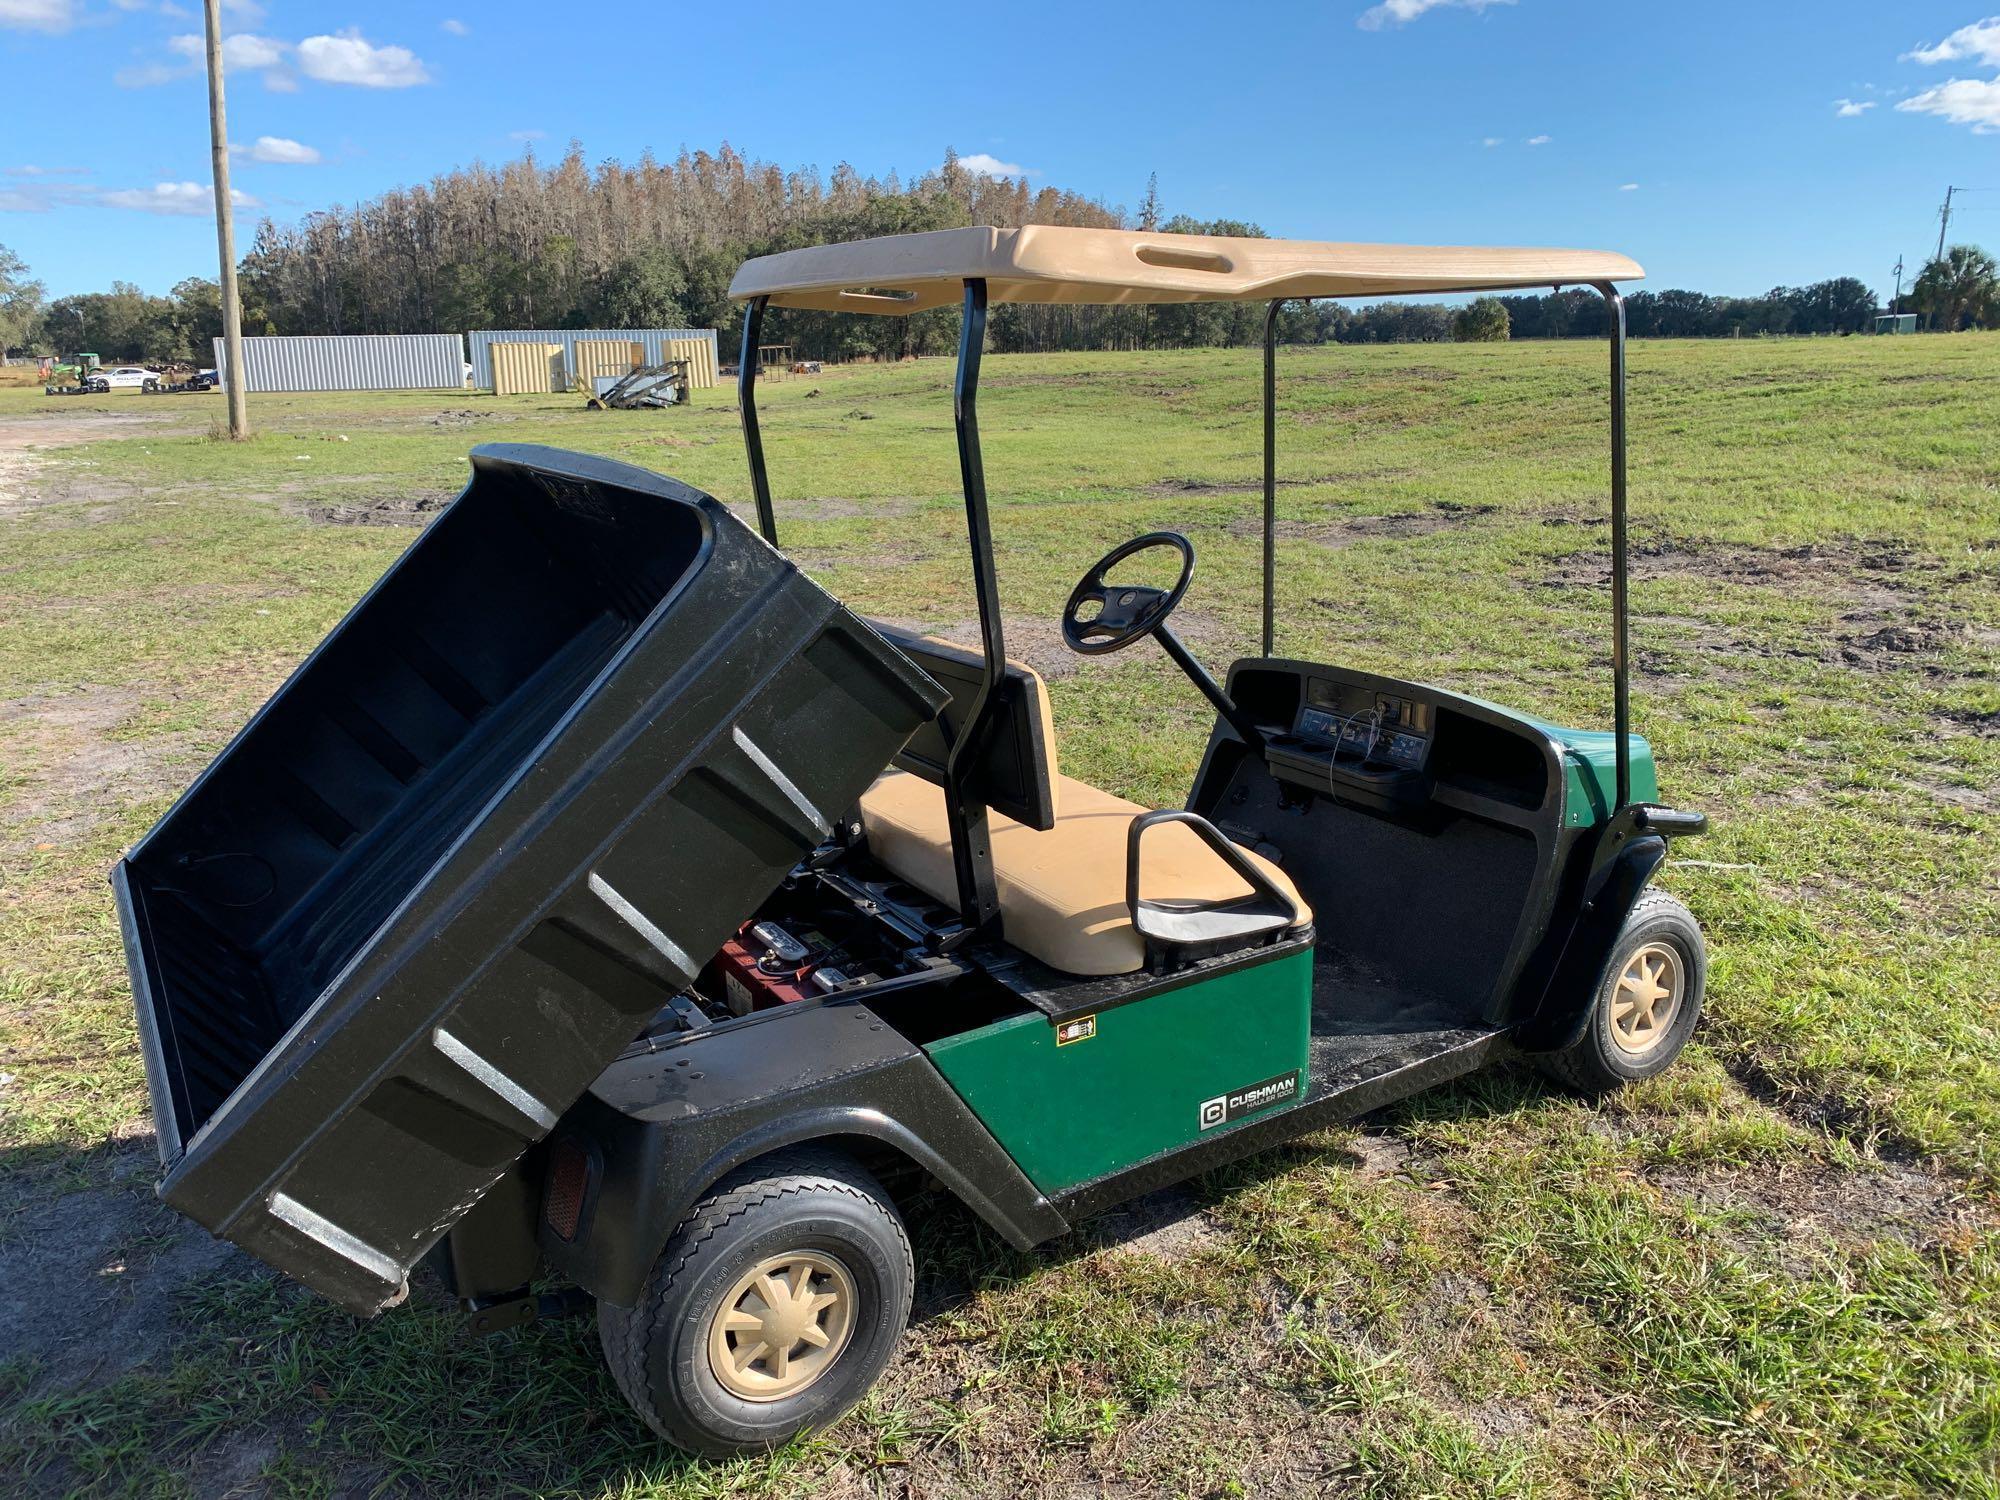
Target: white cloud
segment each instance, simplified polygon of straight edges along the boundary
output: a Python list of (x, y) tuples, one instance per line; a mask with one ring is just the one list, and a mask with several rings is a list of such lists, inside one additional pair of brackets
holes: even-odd
[(510, 131), (509, 138), (517, 142), (531, 142), (546, 139), (547, 131), (540, 129), (530, 128)]
[[(237, 33), (223, 37), (222, 56), (225, 69), (231, 71), (258, 71), (271, 68), (283, 62), (288, 45), (281, 41), (248, 33)], [(205, 56), (205, 39), (199, 34), (184, 34), (171, 37), (167, 47), (176, 54), (197, 62), (203, 61)]]
[(162, 85), (176, 80), (193, 76), (197, 70), (193, 65), (153, 62), (120, 69), (114, 76), (114, 82), (120, 89), (141, 89)]
[[(1969, 125), (1977, 134), (2000, 133), (2000, 77), (1984, 80), (1953, 78), (1900, 100), (1895, 106), (1898, 111), (1934, 115), (1955, 124)], [(1926, 65), (1962, 61), (2000, 69), (2000, 16), (1992, 16), (1962, 27), (1937, 43), (1905, 53), (1902, 59)]]
[(223, 11), (247, 24), (254, 24), (264, 18), (267, 8), (260, 0), (221, 0), (221, 7)]
[(357, 30), (350, 29), (339, 34), (308, 37), (297, 45), (300, 69), (309, 77), (322, 82), (377, 88), (401, 88), (429, 83), (431, 77), (424, 63), (406, 48), (395, 46), (376, 47), (366, 41)]
[(266, 135), (260, 137), (248, 148), (237, 147), (232, 149), (243, 152), (254, 162), (270, 164), (318, 164), (322, 159), (321, 153), (316, 149), (291, 139)]
[[(212, 214), (215, 195), (211, 186), (188, 181), (159, 183), (150, 189), (128, 189), (105, 192), (98, 196), (97, 202), (108, 207), (173, 216), (198, 216)], [(260, 206), (258, 199), (232, 189), (231, 201), (237, 208), (254, 208)]]
[(90, 175), (92, 168), (72, 166), (60, 167), (45, 167), (30, 163), (6, 168), (3, 175), (34, 178), (84, 176)]
[(1482, 13), (1489, 6), (1514, 4), (1517, 0), (1381, 0), (1358, 17), (1357, 25), (1364, 30), (1378, 30), (1407, 23), (1436, 8), (1460, 8)]
[(2000, 132), (2000, 77), (1992, 80), (1953, 79), (1900, 101), (1895, 106), (1898, 111), (1936, 115), (1953, 123), (1970, 125), (1977, 134)]
[(965, 170), (974, 174), (994, 178), (1021, 178), (1035, 174), (1018, 164), (1001, 160), (988, 153), (980, 152), (958, 157), (958, 164)]
[(1950, 61), (1973, 60), (2000, 68), (2000, 16), (1994, 16), (1962, 27), (1933, 46), (1917, 48), (1903, 55), (1903, 60), (1929, 65)]
[(1859, 101), (1844, 98), (1834, 101), (1837, 117), (1842, 118), (1858, 117), (1876, 106), (1877, 101), (1869, 100)]
[(1492, 148), (1500, 146), (1504, 143), (1504, 138), (1489, 136), (1483, 138), (1481, 144), (1487, 148)]
[(1621, 184), (1618, 190), (1622, 192), (1634, 192), (1639, 190), (1639, 183), (1629, 183)]
[(1528, 138), (1526, 144), (1530, 147), (1538, 147), (1551, 143), (1553, 137), (1545, 133)]
[(464, 37), (470, 34), (470, 27), (461, 20), (454, 18), (447, 18), (440, 23), (440, 29), (450, 35), (457, 37)]
[(0, 28), (56, 32), (67, 30), (75, 20), (74, 0), (0, 0)]

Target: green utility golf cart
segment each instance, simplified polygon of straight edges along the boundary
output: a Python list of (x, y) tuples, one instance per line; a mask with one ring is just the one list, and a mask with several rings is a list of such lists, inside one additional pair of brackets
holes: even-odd
[[(485, 1332), (594, 1302), (608, 1364), (636, 1411), (669, 1442), (709, 1455), (763, 1449), (840, 1416), (890, 1361), (910, 1309), (914, 1268), (897, 1201), (927, 1183), (953, 1194), (1015, 1246), (1039, 1244), (1107, 1206), (1517, 1055), (1579, 1089), (1602, 1092), (1666, 1067), (1697, 1024), (1706, 974), (1702, 933), (1678, 901), (1648, 888), (1672, 837), (1702, 833), (1705, 818), (1659, 805), (1651, 751), (1628, 727), (1623, 281), (1641, 273), (1622, 256), (1578, 251), (1413, 248), (1040, 228), (962, 229), (794, 251), (746, 263), (740, 397), (758, 529), (699, 491), (621, 463), (520, 445), (476, 449), (468, 486), (114, 872), (170, 1204), (360, 1314), (395, 1306), (420, 1260), (432, 1264)], [(1279, 655), (1274, 607), (1275, 317), (1285, 300), (1562, 286), (1594, 286), (1610, 305), (1611, 731), (1567, 729), (1439, 686)], [(1265, 301), (1262, 651), (1215, 678), (1175, 633), (1173, 614), (1196, 580), (1195, 547), (1174, 531), (1137, 536), (1085, 570), (1060, 621), (1069, 648), (1092, 657), (1156, 642), (1216, 714), (1186, 805), (1156, 810), (1062, 774), (1045, 684), (1007, 654), (976, 414), (988, 304), (1178, 302)], [(964, 310), (954, 404), (979, 639), (946, 643), (862, 620), (784, 556), (754, 398), (767, 307), (895, 316), (956, 303)]]

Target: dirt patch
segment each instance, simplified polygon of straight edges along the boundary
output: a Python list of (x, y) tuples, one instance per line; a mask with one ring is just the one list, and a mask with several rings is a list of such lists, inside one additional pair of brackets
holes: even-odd
[(458, 491), (426, 490), (404, 495), (357, 501), (311, 503), (302, 507), (304, 514), (315, 523), (345, 526), (425, 526), (457, 497)]
[(817, 521), (864, 518), (893, 518), (906, 516), (920, 509), (920, 502), (910, 497), (885, 497), (861, 500), (837, 497), (811, 497), (800, 500), (788, 498), (776, 503), (776, 514), (781, 527), (789, 519)]
[(152, 734), (128, 741), (114, 736), (138, 714), (143, 686), (99, 686), (65, 694), (39, 694), (0, 703), (0, 718), (18, 744), (24, 737), (37, 762), (6, 806), (7, 833), (0, 846), (15, 842), (48, 847), (75, 846), (121, 808), (157, 795), (174, 781), (167, 769), (190, 757), (196, 736), (180, 733)]
[(1937, 716), (1942, 720), (1949, 723), (1959, 732), (1981, 738), (2000, 737), (2000, 710), (1986, 711), (1970, 709), (1944, 709)]
[(1838, 659), (1847, 665), (1867, 671), (1921, 670), (1935, 674), (1944, 672), (1936, 658), (1946, 650), (1979, 639), (1973, 630), (1961, 625), (1914, 620), (1881, 624), (1879, 615), (1872, 611), (1860, 611), (1843, 616), (1844, 622), (1858, 626), (1876, 625), (1875, 629), (1860, 629), (1840, 637), (1837, 649)]
[[(1180, 478), (1163, 480), (1146, 486), (1142, 493), (1154, 497), (1184, 496), (1207, 497), (1242, 495), (1262, 495), (1263, 485), (1261, 478), (1245, 482), (1211, 482)], [(1281, 478), (1276, 481), (1276, 488), (1290, 488), (1305, 487), (1322, 481), (1293, 478)]]
[[(1902, 575), (1935, 569), (1941, 565), (1915, 558), (1908, 550), (1893, 542), (1815, 543), (1777, 550), (1724, 544), (1710, 547), (1678, 541), (1635, 542), (1627, 554), (1630, 577), (1642, 581), (1689, 576), (1725, 582), (1795, 589), (1844, 586), (1848, 589), (1901, 590), (1912, 586)], [(1555, 558), (1540, 582), (1545, 587), (1609, 588), (1609, 553), (1589, 550)], [(1545, 516), (1544, 525), (1590, 524)]]
[(1087, 1221), (1076, 1232), (1089, 1245), (1122, 1253), (1145, 1255), (1174, 1263), (1227, 1241), (1227, 1232), (1209, 1217), (1200, 1196), (1186, 1185), (1177, 1185), (1140, 1198)]
[(1363, 1133), (1357, 1136), (1343, 1148), (1352, 1160), (1356, 1177), (1365, 1181), (1377, 1181), (1407, 1173), (1412, 1168), (1413, 1152), (1408, 1143), (1393, 1136)]
[[(1497, 509), (1490, 505), (1463, 505), (1440, 501), (1427, 510), (1328, 518), (1319, 520), (1278, 520), (1273, 527), (1278, 538), (1311, 541), (1330, 550), (1340, 550), (1363, 541), (1427, 536), (1453, 527), (1467, 518), (1487, 514)], [(1261, 537), (1263, 529), (1261, 517), (1233, 518), (1226, 530), (1237, 537)]]
[(424, 424), (434, 428), (455, 430), (466, 428), (491, 419), (488, 415), (469, 409), (452, 409), (440, 412), (426, 419)]
[(108, 1184), (52, 1197), (30, 1191), (9, 1206), (0, 1222), (0, 1281), (10, 1294), (0, 1301), (0, 1350), (34, 1362), (36, 1383), (48, 1389), (71, 1389), (85, 1382), (100, 1384), (140, 1365), (161, 1363), (173, 1340), (173, 1307), (182, 1290), (218, 1276), (253, 1269), (248, 1258), (160, 1203), (150, 1188), (157, 1161), (152, 1138), (148, 1133), (120, 1151)]
[(30, 414), (0, 418), (0, 519), (80, 499), (104, 499), (104, 483), (95, 480), (88, 494), (75, 493), (72, 488), (39, 482), (48, 466), (39, 454), (46, 449), (71, 447), (98, 441), (134, 437), (173, 419), (170, 412), (77, 412), (73, 410), (47, 410)]
[(1831, 1244), (1858, 1249), (1883, 1240), (1896, 1240), (1922, 1252), (1964, 1247), (1994, 1226), (1994, 1214), (1954, 1185), (1908, 1164), (1889, 1163), (1850, 1171), (1816, 1160), (1780, 1166), (1762, 1165), (1721, 1169), (1667, 1169), (1650, 1175), (1655, 1185), (1729, 1218), (1745, 1241), (1774, 1244), (1781, 1258), (1804, 1269), (1806, 1252)]

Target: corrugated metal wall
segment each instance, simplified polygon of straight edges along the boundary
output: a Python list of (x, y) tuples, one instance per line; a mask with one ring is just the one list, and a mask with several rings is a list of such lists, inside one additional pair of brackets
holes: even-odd
[[(252, 393), (464, 388), (462, 337), (457, 334), (302, 336), (256, 336), (244, 338), (247, 389)], [(213, 340), (217, 371), (225, 369), (224, 340)]]
[(688, 359), (691, 388), (712, 388), (718, 384), (717, 361), (717, 339), (711, 337), (704, 340), (674, 339), (667, 341), (667, 359)]
[(571, 367), (574, 387), (586, 392), (600, 391), (599, 381), (620, 379), (634, 369), (648, 363), (643, 343), (639, 340), (617, 339), (587, 340), (578, 338), (571, 351)]
[(670, 354), (666, 346), (670, 340), (699, 340), (707, 343), (710, 351), (710, 370), (714, 369), (717, 334), (713, 329), (594, 330), (475, 330), (466, 335), (470, 350), (469, 358), (474, 367), (472, 384), (483, 389), (492, 389), (493, 379), (490, 346), (499, 342), (557, 343), (563, 346), (567, 369), (573, 378), (576, 370), (574, 347), (578, 341), (629, 340), (644, 345), (644, 363), (659, 363), (669, 358), (688, 356)]
[(566, 387), (566, 375), (561, 346), (553, 343), (507, 342), (493, 347), (490, 354), (496, 395), (558, 392)]

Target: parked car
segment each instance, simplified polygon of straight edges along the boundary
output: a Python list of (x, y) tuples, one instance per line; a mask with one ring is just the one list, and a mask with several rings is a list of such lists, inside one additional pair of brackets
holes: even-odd
[(159, 376), (153, 371), (137, 365), (102, 368), (96, 371), (93, 378), (97, 388), (105, 390), (128, 389), (143, 389), (148, 385), (157, 383)]

